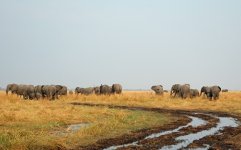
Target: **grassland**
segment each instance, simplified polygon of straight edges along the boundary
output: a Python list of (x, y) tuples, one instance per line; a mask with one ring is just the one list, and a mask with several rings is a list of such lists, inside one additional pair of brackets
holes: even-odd
[[(55, 101), (42, 100), (36, 101), (22, 100), (14, 95), (6, 96), (4, 92), (0, 92), (0, 149), (56, 149), (56, 147), (73, 148), (78, 145), (85, 145), (93, 143), (100, 139), (109, 138), (140, 129), (160, 126), (175, 120), (176, 118), (169, 115), (152, 112), (136, 111), (112, 109), (100, 107), (74, 106), (68, 103), (74, 101), (79, 101), (83, 102), (87, 100), (104, 99), (111, 101), (116, 98), (120, 99), (124, 95), (118, 96), (97, 96), (93, 95), (89, 96), (74, 96), (63, 97)], [(78, 123), (90, 123), (90, 125), (74, 133), (68, 133), (66, 130), (68, 125)], [(58, 134), (63, 132), (66, 134)]]
[[(130, 106), (139, 106), (143, 107), (172, 109), (213, 111), (224, 112), (236, 115), (241, 116), (241, 92), (235, 92), (221, 93), (219, 100), (213, 101), (200, 97), (192, 99), (186, 99), (170, 98), (169, 94), (165, 92), (164, 96), (158, 96), (149, 91), (131, 91), (133, 92), (126, 91), (119, 95), (101, 96), (91, 95), (87, 96), (81, 95), (70, 95), (66, 97), (62, 97), (58, 100), (54, 101), (42, 100), (36, 101), (22, 100), (13, 95), (6, 96), (4, 92), (0, 92), (0, 149), (24, 149), (51, 148), (61, 147), (72, 148), (78, 145), (85, 145), (93, 143), (100, 139), (113, 137), (136, 130), (144, 128), (149, 128), (162, 125), (175, 120), (175, 117), (165, 114), (160, 114), (152, 112), (121, 110), (100, 107), (74, 106), (69, 103), (72, 102), (76, 102), (100, 104), (108, 104)], [(66, 129), (69, 124), (81, 123), (83, 122), (87, 122), (92, 124), (88, 127), (84, 128), (75, 133), (62, 136), (58, 136), (54, 133), (61, 131), (66, 131)]]
[(192, 99), (188, 98), (184, 100), (179, 98), (171, 98), (169, 94), (170, 93), (165, 93), (164, 96), (160, 96), (156, 95), (152, 92), (148, 91), (127, 91), (122, 94), (123, 95), (100, 96), (94, 96), (96, 95), (88, 96), (84, 96), (78, 97), (74, 96), (69, 99), (74, 99), (71, 101), (82, 102), (92, 103), (105, 104), (121, 105), (130, 106), (137, 106), (155, 108), (177, 109), (184, 110), (193, 110), (212, 111), (223, 112), (241, 116), (241, 92), (237, 91), (235, 91), (224, 93), (220, 93), (220, 98), (217, 100), (213, 100), (211, 101), (203, 97), (199, 97), (195, 98)]

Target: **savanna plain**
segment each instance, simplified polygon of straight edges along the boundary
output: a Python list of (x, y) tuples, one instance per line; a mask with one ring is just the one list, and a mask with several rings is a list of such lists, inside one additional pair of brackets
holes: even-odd
[[(217, 100), (209, 100), (202, 97), (182, 99), (176, 98), (171, 98), (169, 93), (165, 93), (161, 96), (156, 95), (150, 91), (125, 91), (119, 95), (74, 95), (63, 96), (56, 100), (50, 101), (45, 99), (41, 100), (24, 100), (14, 95), (6, 95), (3, 90), (0, 94), (0, 149), (58, 149), (73, 149), (79, 146), (84, 146), (92, 144), (99, 140), (112, 138), (135, 131), (161, 126), (176, 121), (178, 117), (169, 113), (160, 113), (142, 110), (115, 109), (103, 106), (94, 106), (74, 105), (71, 103), (79, 103), (98, 104), (118, 106), (140, 107), (151, 108), (162, 108), (172, 110), (206, 111), (221, 112), (240, 117), (241, 115), (241, 92), (237, 91), (233, 91), (225, 93), (220, 93), (220, 98)], [(69, 125), (80, 124), (82, 123), (87, 125), (74, 132), (68, 130)], [(241, 137), (241, 133), (235, 138), (240, 139)]]

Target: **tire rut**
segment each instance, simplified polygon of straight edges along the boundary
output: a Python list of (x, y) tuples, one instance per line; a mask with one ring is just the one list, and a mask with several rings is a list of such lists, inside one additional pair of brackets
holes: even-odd
[[(183, 146), (179, 146), (182, 141), (177, 140), (178, 138), (183, 137), (187, 137), (187, 135), (195, 135), (202, 132), (213, 129), (218, 126), (221, 119), (226, 117), (233, 118), (239, 118), (234, 120), (236, 121), (241, 119), (234, 115), (226, 114), (228, 113), (205, 111), (196, 111), (178, 110), (174, 110), (157, 108), (135, 107), (124, 106), (108, 105), (101, 104), (83, 103), (79, 103), (75, 102), (70, 104), (74, 105), (87, 106), (91, 106), (106, 107), (116, 109), (140, 110), (147, 111), (152, 111), (162, 113), (170, 113), (176, 116), (178, 116), (178, 120), (172, 123), (159, 127), (149, 129), (145, 129), (133, 132), (114, 138), (108, 139), (104, 139), (100, 140), (93, 144), (86, 146), (80, 146), (75, 149), (87, 149), (91, 150), (104, 149), (108, 150), (121, 149), (181, 149), (186, 148), (190, 149), (194, 148), (213, 149), (240, 149), (240, 147), (234, 143), (227, 143), (225, 139), (228, 139), (235, 135), (241, 134), (241, 128), (240, 124), (236, 126), (230, 127), (222, 127), (224, 128), (221, 133), (217, 134), (216, 132), (221, 132), (218, 129), (213, 135), (201, 136), (199, 140), (194, 140), (190, 143), (183, 143)], [(194, 120), (190, 117), (195, 117), (206, 121), (206, 124), (202, 125), (194, 126), (188, 124)], [(183, 126), (176, 132), (168, 133), (163, 135), (151, 138), (146, 138), (151, 135), (174, 130)], [(228, 133), (232, 130), (232, 134)]]

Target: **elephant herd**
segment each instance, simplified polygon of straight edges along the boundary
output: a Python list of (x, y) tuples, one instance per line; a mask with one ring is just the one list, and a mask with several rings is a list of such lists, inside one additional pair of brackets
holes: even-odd
[[(192, 89), (190, 88), (190, 84), (182, 84), (184, 85), (178, 84), (174, 84), (171, 88), (170, 92), (170, 96), (173, 97), (179, 97), (183, 99), (190, 98), (192, 98), (200, 96), (203, 94), (204, 95), (209, 99), (213, 99), (215, 100), (219, 98), (219, 94), (221, 90), (222, 89), (218, 86), (217, 85), (209, 87), (210, 86), (204, 86), (201, 88), (200, 95), (198, 89)], [(162, 85), (155, 85), (150, 88), (158, 95), (163, 95), (164, 92), (163, 87)], [(227, 92), (227, 90), (224, 91)]]
[(8, 84), (6, 88), (6, 92), (7, 96), (9, 91), (10, 92), (13, 94), (16, 94), (17, 96), (22, 97), (25, 99), (31, 99), (29, 100), (38, 99), (36, 100), (43, 98), (47, 98), (51, 100), (58, 99), (58, 96), (65, 95), (67, 95), (67, 87), (62, 85), (39, 85), (35, 86), (33, 85), (15, 84)]
[[(37, 99), (46, 98), (51, 100), (58, 99), (58, 96), (65, 95), (67, 95), (67, 87), (62, 85), (41, 85), (33, 86), (35, 85), (14, 84), (8, 84), (6, 88), (6, 95), (10, 92), (17, 95), (17, 96), (32, 100), (33, 99)], [(219, 94), (221, 90), (221, 89), (218, 85), (212, 86), (203, 86), (200, 91), (200, 93), (199, 94), (199, 90), (190, 88), (190, 84), (174, 84), (171, 88), (170, 92), (170, 96), (173, 97), (179, 97), (185, 99), (189, 97), (190, 98), (199, 97), (197, 96), (205, 95), (209, 100), (213, 99), (215, 100), (219, 98)], [(122, 92), (122, 86), (119, 84), (114, 84), (111, 86), (107, 85), (103, 85), (94, 87), (83, 88), (77, 87), (75, 89), (75, 94), (79, 94), (88, 95), (93, 94), (100, 95), (121, 94)], [(162, 85), (155, 85), (150, 88), (158, 95), (163, 95), (164, 92), (168, 91), (164, 90)], [(224, 92), (229, 92), (227, 91), (229, 90), (225, 89), (221, 91)]]
[(107, 85), (103, 85), (95, 87), (82, 88), (78, 87), (75, 88), (75, 94), (78, 94), (76, 95), (80, 94), (87, 95), (94, 94), (98, 95), (102, 94), (106, 95), (115, 94), (121, 94), (122, 92), (122, 86), (119, 84), (114, 84), (111, 86)]
[[(6, 94), (8, 95), (9, 92), (23, 98), (24, 99), (31, 99), (29, 100), (38, 99), (42, 99), (46, 98), (51, 100), (58, 99), (59, 96), (63, 95), (67, 95), (68, 91), (66, 86), (60, 85), (39, 85), (33, 86), (35, 85), (14, 84), (8, 84), (6, 88)], [(99, 86), (95, 87), (84, 88), (76, 87), (75, 92), (76, 95), (81, 94), (86, 95), (95, 94), (99, 95), (102, 94), (106, 95), (115, 94), (121, 94), (122, 92), (122, 86), (119, 84), (113, 84), (112, 86), (104, 85)], [(69, 94), (74, 93), (71, 91), (69, 91)]]

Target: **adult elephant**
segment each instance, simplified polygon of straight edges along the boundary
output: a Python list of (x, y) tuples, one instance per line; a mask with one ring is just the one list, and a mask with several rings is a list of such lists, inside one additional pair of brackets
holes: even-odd
[(122, 86), (119, 84), (113, 84), (112, 87), (112, 93), (117, 94), (121, 94), (122, 92)]
[(112, 87), (107, 85), (101, 85), (100, 88), (100, 94), (109, 95), (112, 93)]
[(190, 94), (190, 85), (188, 84), (183, 84), (185, 85), (181, 85), (180, 90), (180, 96), (182, 99), (186, 99)]
[(199, 96), (199, 91), (196, 89), (190, 89), (190, 98), (194, 98)]
[(34, 87), (35, 96), (37, 100), (39, 99), (44, 98), (42, 91), (42, 87), (44, 87), (42, 85), (38, 85)]
[[(27, 85), (23, 85), (23, 84), (18, 85), (18, 87), (16, 92), (17, 96), (19, 96), (20, 98), (23, 97), (24, 99), (27, 99), (28, 97), (27, 98), (25, 93), (26, 93), (26, 90), (27, 90)], [(25, 95), (24, 94), (25, 94)]]
[(97, 95), (101, 94), (100, 93), (100, 87), (98, 86), (96, 87), (94, 87), (94, 93)]
[(34, 89), (35, 89), (33, 85), (24, 85), (23, 88), (23, 92), (24, 90), (23, 95), (24, 99), (28, 99), (33, 100), (35, 97), (35, 93)]
[(213, 86), (210, 88), (211, 90), (212, 97), (211, 98), (215, 99), (213, 100), (219, 99), (219, 94), (221, 90), (221, 87), (216, 85), (214, 86)]
[(56, 86), (52, 85), (43, 85), (42, 88), (42, 94), (51, 100), (55, 100), (53, 99), (57, 98), (57, 91)]
[(60, 96), (63, 95), (67, 95), (67, 87), (62, 85), (55, 85), (56, 89), (57, 96), (60, 95)]
[(16, 94), (17, 93), (18, 85), (14, 83), (12, 84), (8, 84), (6, 88), (6, 95), (8, 95), (8, 93), (10, 90), (12, 94)]
[(81, 87), (76, 87), (75, 90), (75, 94), (78, 95), (79, 94), (81, 89), (79, 88)]
[(81, 94), (87, 95), (94, 94), (94, 92), (95, 92), (93, 87), (90, 87), (86, 88), (81, 88), (80, 92), (81, 90)]
[(77, 87), (75, 90), (75, 92), (78, 96), (79, 93), (85, 95), (89, 95), (94, 93), (94, 91), (95, 93), (94, 88), (90, 87), (88, 88), (83, 88)]
[[(170, 92), (170, 96), (176, 97), (177, 95), (179, 97), (180, 96), (180, 92), (181, 86), (180, 84), (174, 84), (171, 88)], [(173, 96), (173, 94), (174, 94), (174, 95)]]
[(205, 95), (206, 95), (206, 97), (210, 99), (211, 98), (212, 98), (211, 88), (207, 86), (203, 86), (200, 91), (200, 96)]
[(158, 95), (163, 95), (164, 92), (163, 87), (162, 85), (155, 85), (150, 88)]

